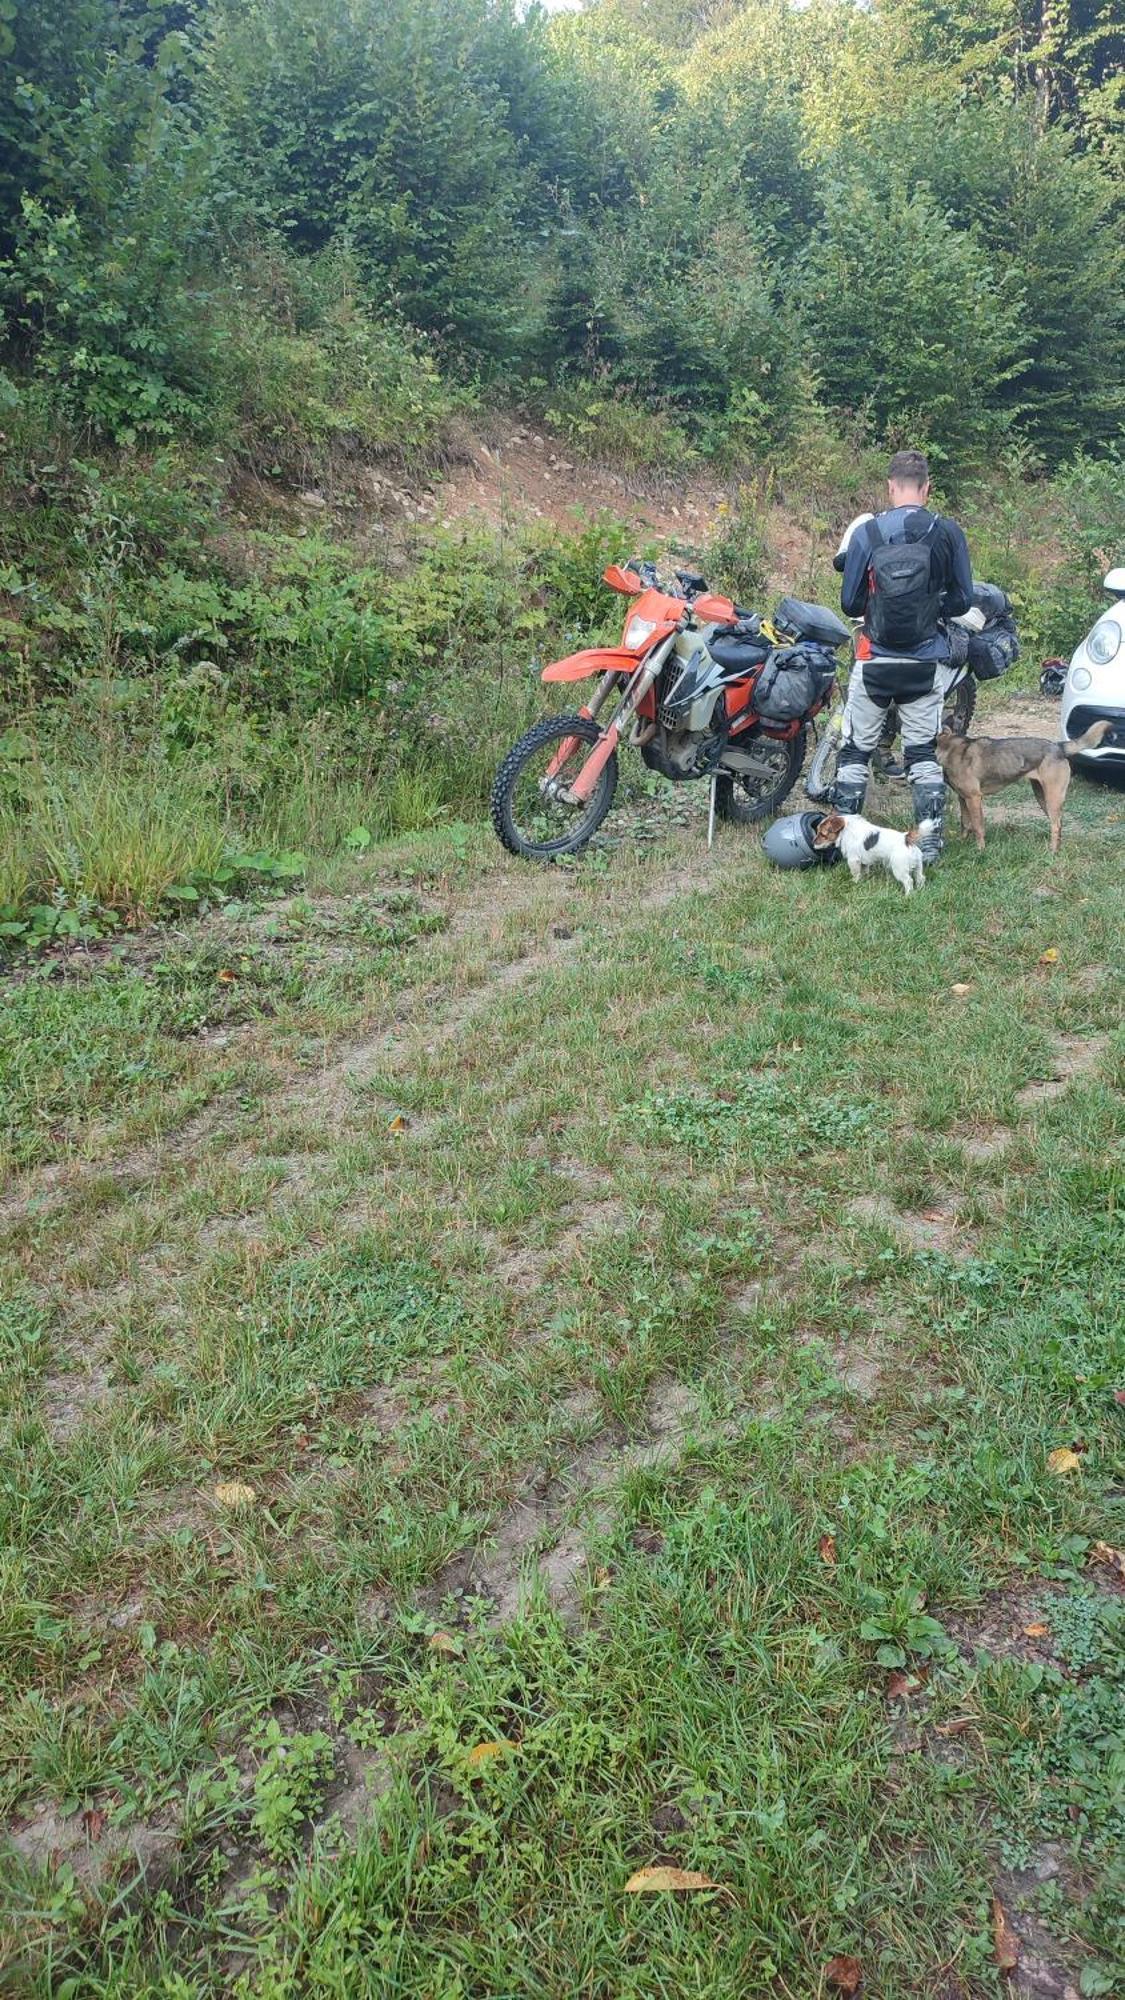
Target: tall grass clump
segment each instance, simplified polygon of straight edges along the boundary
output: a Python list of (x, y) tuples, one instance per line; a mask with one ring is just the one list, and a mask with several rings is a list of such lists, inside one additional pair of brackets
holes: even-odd
[(153, 915), (170, 888), (195, 876), (212, 876), (220, 865), (230, 831), (207, 770), (191, 760), (169, 762), (158, 740), (135, 746), (104, 739), (70, 748), (51, 732), (30, 741), (16, 781), (0, 801), (0, 902), (12, 905), (57, 898), (114, 912), (130, 923)]

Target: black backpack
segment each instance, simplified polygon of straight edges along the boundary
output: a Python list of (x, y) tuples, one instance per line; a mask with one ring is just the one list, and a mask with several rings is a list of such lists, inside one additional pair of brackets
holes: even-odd
[(875, 518), (867, 524), (871, 545), (868, 569), (867, 633), (876, 652), (909, 652), (936, 635), (944, 591), (933, 584), (931, 537), (940, 517), (932, 516), (921, 536), (914, 540), (889, 541)]

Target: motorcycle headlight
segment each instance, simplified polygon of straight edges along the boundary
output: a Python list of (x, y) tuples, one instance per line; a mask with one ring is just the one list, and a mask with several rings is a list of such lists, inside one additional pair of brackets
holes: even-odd
[(1120, 648), (1122, 639), (1121, 625), (1113, 618), (1105, 618), (1094, 628), (1087, 638), (1086, 647), (1089, 658), (1097, 665), (1105, 665), (1114, 659)]
[(639, 650), (657, 629), (656, 623), (634, 614), (627, 623), (624, 635), (624, 646), (632, 650)]

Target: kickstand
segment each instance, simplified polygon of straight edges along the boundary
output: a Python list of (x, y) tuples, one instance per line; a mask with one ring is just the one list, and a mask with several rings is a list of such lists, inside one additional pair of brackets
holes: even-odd
[(710, 796), (707, 843), (708, 850), (712, 849), (715, 827), (718, 774), (713, 772), (710, 787)]

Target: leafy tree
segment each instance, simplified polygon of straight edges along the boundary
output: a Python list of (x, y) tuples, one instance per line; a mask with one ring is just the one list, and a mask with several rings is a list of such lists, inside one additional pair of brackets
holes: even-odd
[(6, 219), (11, 254), (0, 269), (0, 292), (13, 345), (31, 352), (68, 412), (94, 429), (123, 439), (208, 423), (206, 407), (218, 391), (221, 343), (210, 312), (216, 284), (213, 249), (219, 197), (208, 150), (189, 102), (195, 61), (190, 41), (180, 29), (166, 27), (171, 9), (152, 8), (135, 24), (117, 12), (106, 46), (77, 48), (68, 74), (61, 53), (39, 80), (20, 85), (29, 170), (17, 212)]
[(1125, 169), (1125, 17), (1117, 0), (883, 0), (887, 22), (907, 62), (915, 67), (920, 88), (939, 74), (955, 77), (960, 85), (1005, 83), (1012, 94), (1030, 101), (1038, 131), (1063, 118), (1074, 124), (1118, 174)]
[(887, 199), (905, 173), (934, 196), (946, 218), (984, 247), (993, 269), (1004, 281), (1006, 295), (1020, 297), (1019, 361), (995, 388), (994, 407), (1015, 418), (1031, 442), (1052, 462), (1066, 456), (1081, 442), (1112, 438), (1120, 422), (1125, 361), (1125, 250), (1113, 225), (1116, 192), (1107, 176), (1064, 126), (1040, 133), (1033, 107), (1023, 102), (965, 105), (939, 122), (920, 103), (870, 129), (864, 155), (864, 175)]
[(468, 0), (319, 0), (218, 0), (208, 51), (210, 93), (248, 200), (300, 250), (319, 249), (342, 234), (353, 243), (367, 272), (372, 298), (480, 357), (510, 352), (521, 344), (527, 288), (517, 217), (536, 192), (522, 137), (513, 127), (513, 102), (530, 94), (522, 27), (509, 8)]
[(816, 358), (822, 390), (835, 406), (864, 413), (878, 433), (890, 440), (922, 442), (940, 459), (961, 459), (996, 437), (1006, 423), (995, 403), (996, 384), (1007, 382), (1024, 360), (1020, 342), (1020, 296), (1014, 284), (999, 277), (976, 239), (956, 228), (931, 195), (905, 172), (885, 191), (866, 178), (838, 183), (828, 194), (824, 230), (805, 258), (805, 295), (816, 340)]
[(1082, 444), (1109, 440), (1119, 432), (1125, 400), (1125, 248), (1115, 224), (1116, 190), (1092, 157), (1079, 151), (1073, 133), (1059, 125), (1042, 134), (1027, 106), (967, 106), (931, 141), (922, 170), (929, 185), (963, 230), (975, 232), (995, 266), (1021, 294), (1019, 365), (997, 388), (997, 405), (1019, 414), (1022, 429), (1050, 461), (1058, 461)]
[[(674, 414), (719, 448), (765, 449), (784, 435), (808, 400), (811, 358), (826, 402), (890, 433), (921, 424), (939, 448), (962, 457), (1009, 428), (1049, 461), (1108, 442), (1121, 418), (1121, 118), (1125, 25), (1111, 0), (883, 0), (879, 10), (848, 0), (599, 0), (581, 15), (551, 18), (514, 0), (69, 0), (0, 0), (0, 287), (9, 369), (37, 369), (72, 416), (115, 437), (221, 424), (220, 410), (290, 406), (279, 378), (287, 355), (306, 354), (323, 428), (341, 340), (365, 383), (383, 354), (404, 356), (407, 378), (437, 357), (460, 373), (595, 373)], [(258, 283), (271, 257), (278, 269), (348, 269), (349, 310), (375, 329), (371, 342), (315, 305), (316, 284)], [(231, 382), (273, 313), (269, 393)]]

